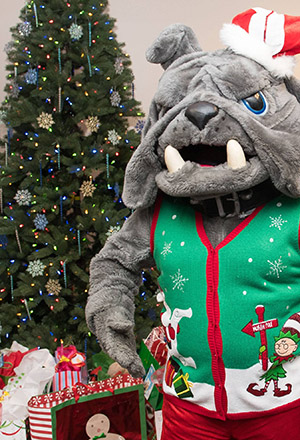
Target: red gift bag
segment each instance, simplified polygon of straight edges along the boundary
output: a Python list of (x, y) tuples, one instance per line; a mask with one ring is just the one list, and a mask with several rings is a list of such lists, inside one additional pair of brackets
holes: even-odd
[(101, 432), (95, 436), (109, 439), (108, 433), (117, 435), (126, 440), (147, 440), (144, 389), (142, 379), (134, 379), (128, 373), (114, 378), (99, 382), (93, 382), (88, 385), (79, 384), (63, 390), (31, 398), (28, 404), (31, 440), (89, 440), (91, 432), (91, 425), (102, 425), (109, 426), (107, 433)]
[(74, 398), (52, 408), (51, 412), (52, 418), (52, 422), (53, 440), (67, 440), (74, 439), (83, 440), (92, 440), (95, 438), (110, 438), (113, 440), (147, 440), (145, 410), (144, 392), (143, 385), (136, 385), (131, 387), (118, 389), (113, 392), (109, 391), (80, 397), (76, 403)]

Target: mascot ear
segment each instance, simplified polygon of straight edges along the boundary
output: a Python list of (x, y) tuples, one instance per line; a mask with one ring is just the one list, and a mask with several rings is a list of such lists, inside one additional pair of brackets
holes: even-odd
[(291, 94), (295, 96), (299, 103), (300, 101), (300, 81), (294, 77), (293, 76), (289, 78), (287, 78), (285, 79), (285, 83), (288, 90)]
[(124, 185), (123, 189), (122, 198), (126, 206), (133, 209), (150, 207), (155, 201), (157, 194), (157, 188), (155, 180), (155, 176), (160, 172), (162, 168), (155, 150), (157, 138), (157, 127), (154, 123), (158, 121), (158, 116), (155, 102), (153, 100), (150, 107), (149, 114), (143, 132), (142, 141), (134, 153), (129, 161), (125, 171)]
[(173, 24), (165, 29), (154, 42), (152, 46), (146, 51), (146, 60), (152, 63), (160, 63), (164, 69), (165, 69), (178, 58), (184, 55), (201, 50), (196, 37), (191, 28), (181, 24)]
[[(142, 141), (130, 160), (126, 168), (122, 198), (126, 206), (132, 209), (143, 208), (151, 206), (155, 201), (157, 194), (157, 187), (155, 179), (156, 175), (162, 170), (162, 165), (156, 153), (157, 141), (159, 137), (163, 132), (168, 122), (166, 118), (159, 120), (159, 111), (154, 99), (151, 104), (148, 116), (143, 133)], [(178, 24), (170, 26), (163, 31), (147, 52), (147, 60), (154, 63), (161, 63), (164, 69), (180, 57), (197, 51), (201, 51), (193, 32), (189, 27)]]

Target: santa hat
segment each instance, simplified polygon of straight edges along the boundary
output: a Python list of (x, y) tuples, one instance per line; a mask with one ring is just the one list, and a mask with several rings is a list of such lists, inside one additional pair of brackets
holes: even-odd
[(233, 50), (237, 54), (243, 55), (256, 61), (262, 65), (277, 77), (291, 77), (295, 63), (293, 55), (300, 53), (300, 17), (296, 17), (277, 13), (274, 11), (261, 8), (252, 8), (238, 15), (232, 20), (232, 24), (225, 24), (221, 30), (220, 35), (224, 44)]
[(290, 337), (297, 343), (300, 341), (300, 312), (296, 313), (295, 313), (289, 317), (287, 321), (284, 324), (281, 330), (279, 337), (274, 340), (279, 339), (285, 336)]

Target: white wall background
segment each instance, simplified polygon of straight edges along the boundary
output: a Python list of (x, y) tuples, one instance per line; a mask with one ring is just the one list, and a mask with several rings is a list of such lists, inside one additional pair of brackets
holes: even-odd
[[(132, 63), (132, 69), (135, 76), (135, 96), (142, 104), (142, 109), (147, 113), (151, 99), (156, 90), (156, 86), (162, 71), (160, 66), (147, 63), (145, 59), (145, 51), (164, 28), (173, 23), (182, 23), (192, 27), (198, 38), (201, 46), (205, 50), (213, 50), (222, 47), (219, 37), (219, 31), (224, 23), (228, 23), (237, 14), (252, 7), (259, 6), (268, 9), (272, 9), (279, 13), (300, 16), (300, 5), (299, 0), (289, 0), (285, 2), (281, 0), (261, 0), (257, 3), (252, 0), (207, 0), (110, 0), (110, 15), (117, 19), (116, 30), (118, 41), (126, 43), (125, 50), (129, 53)], [(25, 0), (0, 0), (2, 8), (0, 18), (0, 102), (4, 97), (6, 55), (3, 50), (4, 46), (10, 39), (9, 28), (19, 23), (19, 11), (25, 4)], [(299, 64), (295, 71), (296, 76), (300, 77), (300, 67)]]

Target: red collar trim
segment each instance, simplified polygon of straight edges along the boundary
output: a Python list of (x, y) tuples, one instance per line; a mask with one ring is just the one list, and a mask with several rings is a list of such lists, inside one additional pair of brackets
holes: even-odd
[[(252, 221), (263, 208), (266, 205), (262, 205), (254, 210), (255, 211), (246, 218), (220, 243), (218, 245), (215, 249), (218, 250), (225, 246), (237, 236)], [(213, 248), (207, 235), (204, 228), (202, 215), (200, 211), (196, 211), (196, 225), (199, 237), (208, 250)]]

